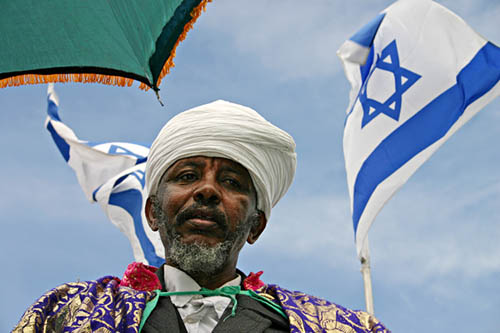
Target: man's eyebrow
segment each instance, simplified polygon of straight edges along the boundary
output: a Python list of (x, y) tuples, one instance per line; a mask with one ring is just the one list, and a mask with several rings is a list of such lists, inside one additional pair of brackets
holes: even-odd
[(205, 162), (201, 161), (181, 161), (181, 162), (173, 167), (173, 171), (174, 170), (185, 167), (194, 167), (196, 168), (203, 167), (205, 166)]
[(240, 168), (236, 168), (228, 165), (223, 165), (225, 166), (221, 166), (220, 170), (224, 172), (229, 172), (234, 173), (240, 175), (245, 175), (245, 171)]
[(192, 161), (182, 161), (179, 163), (177, 163), (173, 165), (169, 168), (167, 170), (161, 178), (160, 181), (161, 183), (164, 179), (168, 179), (165, 177), (172, 177), (172, 174), (178, 172), (178, 170), (187, 167), (198, 168), (202, 168), (205, 164), (205, 162), (201, 161), (202, 162)]

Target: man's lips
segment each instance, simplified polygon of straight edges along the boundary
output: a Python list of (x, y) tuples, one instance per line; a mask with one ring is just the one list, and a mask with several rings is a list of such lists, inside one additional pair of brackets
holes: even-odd
[(199, 230), (207, 230), (207, 231), (218, 227), (218, 223), (214, 221), (202, 218), (192, 218), (190, 219), (189, 219), (185, 222), (188, 227)]
[(196, 204), (179, 213), (176, 218), (177, 231), (185, 236), (192, 235), (203, 235), (212, 238), (224, 238), (228, 228), (225, 215), (220, 211), (216, 209), (210, 209)]

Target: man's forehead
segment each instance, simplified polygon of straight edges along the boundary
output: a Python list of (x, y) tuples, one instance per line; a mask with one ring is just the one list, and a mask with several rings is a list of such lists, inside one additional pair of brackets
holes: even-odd
[(250, 175), (247, 169), (239, 163), (233, 160), (227, 158), (219, 157), (197, 156), (193, 156), (180, 159), (175, 162), (165, 171), (164, 175), (177, 169), (188, 166), (199, 167), (204, 167), (208, 164), (215, 164), (221, 169), (234, 172), (250, 177)]

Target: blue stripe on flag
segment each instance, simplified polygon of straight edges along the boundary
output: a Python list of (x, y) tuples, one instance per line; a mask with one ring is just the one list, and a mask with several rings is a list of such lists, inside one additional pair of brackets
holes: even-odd
[[(66, 162), (68, 162), (69, 158), (69, 153), (70, 147), (66, 142), (55, 130), (51, 122), (48, 122), (46, 127), (49, 132)], [(47, 114), (51, 119), (56, 121), (60, 121), (58, 113), (58, 106), (54, 100), (52, 99), (52, 95), (49, 95), (47, 99), (48, 104), (47, 109)]]
[(495, 86), (500, 79), (500, 48), (489, 42), (481, 48), (468, 65), (463, 68), (457, 77), (457, 84), (446, 91), (432, 101), (382, 141), (364, 162), (357, 176), (354, 188), (353, 217), (354, 230), (356, 231), (362, 214), (370, 197), (378, 185), (416, 155), (443, 137), (463, 113), (466, 107), (482, 96)]
[(68, 162), (69, 158), (69, 153), (70, 147), (66, 142), (55, 130), (51, 122), (48, 122), (47, 127), (47, 129), (50, 133), (53, 139), (62, 155), (66, 162)]
[(56, 103), (49, 97), (48, 100), (48, 105), (47, 112), (50, 118), (57, 121), (61, 121), (58, 114), (58, 107)]
[(136, 164), (136, 165), (147, 162), (147, 156), (139, 159), (137, 159)]
[(97, 197), (96, 199), (97, 192), (101, 189), (102, 185), (101, 185), (93, 191), (92, 196), (92, 200), (95, 202), (97, 202)]
[(113, 186), (113, 189), (116, 189), (117, 186), (124, 181), (127, 177), (132, 176), (136, 178), (139, 182), (140, 183), (142, 188), (144, 188), (145, 184), (145, 172), (141, 170), (136, 170), (132, 172), (131, 172), (120, 177), (116, 180)]
[(128, 212), (132, 217), (134, 222), (135, 232), (144, 253), (145, 258), (148, 262), (148, 264), (157, 267), (161, 266), (166, 261), (162, 258), (156, 255), (154, 247), (150, 240), (147, 236), (143, 227), (141, 214), (142, 204), (142, 195), (140, 191), (135, 189), (130, 189), (117, 193), (112, 193), (109, 198), (109, 204), (119, 206)]
[(113, 187), (114, 188), (124, 181), (130, 174), (131, 173), (124, 175), (117, 179), (114, 184)]
[(372, 44), (379, 27), (385, 17), (385, 13), (381, 13), (364, 26), (352, 36), (349, 39), (361, 45), (369, 48)]

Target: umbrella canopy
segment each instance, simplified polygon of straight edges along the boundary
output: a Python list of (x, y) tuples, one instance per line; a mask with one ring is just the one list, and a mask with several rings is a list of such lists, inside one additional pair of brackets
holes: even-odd
[(157, 92), (162, 79), (174, 65), (173, 60), (177, 46), (183, 39), (210, 0), (94, 0), (18, 0), (3, 2), (0, 16), (0, 87), (53, 82), (95, 82), (113, 85), (130, 86), (134, 79), (141, 82), (140, 89), (152, 88)]

